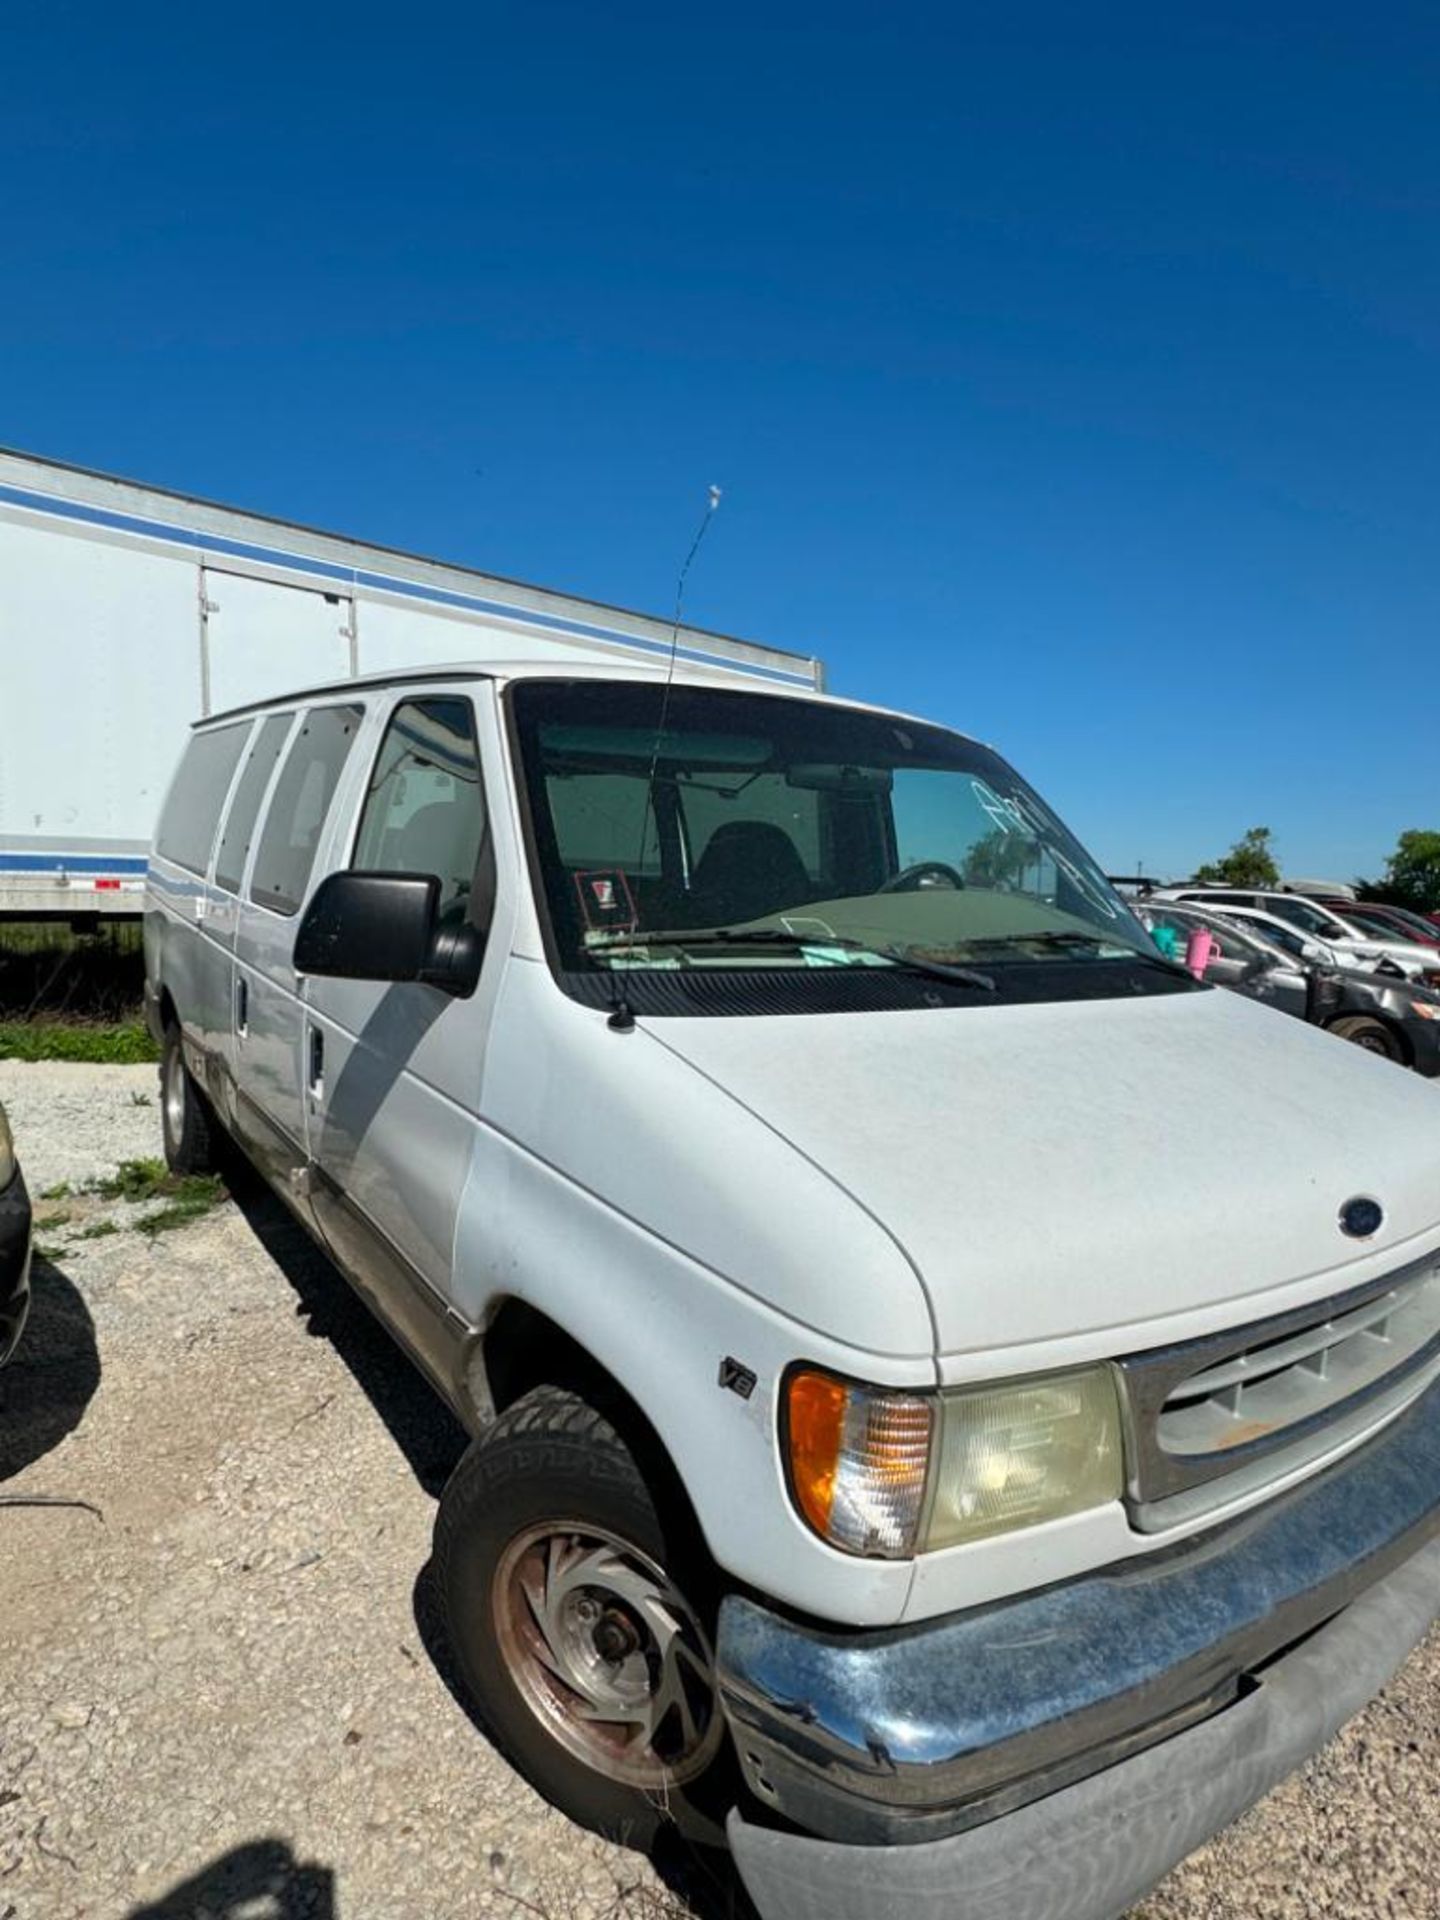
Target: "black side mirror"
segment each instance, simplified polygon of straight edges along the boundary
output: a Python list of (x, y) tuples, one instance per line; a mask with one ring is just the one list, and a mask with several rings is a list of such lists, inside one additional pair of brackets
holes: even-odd
[(478, 981), (484, 941), (474, 926), (438, 927), (439, 878), (405, 873), (339, 871), (328, 876), (316, 890), (297, 930), (294, 954), (295, 970), (306, 974), (376, 981), (423, 981), (459, 997), (469, 996)]

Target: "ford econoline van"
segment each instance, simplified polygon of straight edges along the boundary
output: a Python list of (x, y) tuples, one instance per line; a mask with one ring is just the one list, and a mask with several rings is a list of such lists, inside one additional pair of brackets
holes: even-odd
[(194, 1170), (237, 1141), (474, 1434), (437, 1512), (435, 1566), (457, 1667), (500, 1748), (569, 1816), (642, 1846), (665, 1824), (727, 1840), (764, 1914), (813, 1915), (1112, 1916), (1317, 1747), (1383, 1684), (1440, 1609), (1440, 1119), (1433, 1086), (1167, 962), (1064, 824), (996, 751), (920, 719), (685, 665), (530, 663), (352, 680), (209, 719), (195, 729), (168, 796), (148, 874), (148, 1015), (163, 1049), (163, 1130), (171, 1166)]

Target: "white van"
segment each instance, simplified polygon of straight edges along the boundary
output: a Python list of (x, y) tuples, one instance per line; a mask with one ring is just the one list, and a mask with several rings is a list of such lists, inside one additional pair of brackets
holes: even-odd
[(768, 1916), (919, 1915), (1110, 1917), (1318, 1746), (1384, 1682), (1440, 1609), (1440, 1134), (1431, 1086), (1170, 965), (1066, 828), (996, 752), (917, 719), (689, 666), (527, 663), (348, 681), (205, 721), (194, 733), (165, 805), (147, 881), (147, 970), (171, 1164), (196, 1169), (233, 1135), (475, 1435), (439, 1506), (435, 1562), (457, 1665), (502, 1750), (575, 1820), (642, 1845), (665, 1823), (728, 1838), (755, 1901)]

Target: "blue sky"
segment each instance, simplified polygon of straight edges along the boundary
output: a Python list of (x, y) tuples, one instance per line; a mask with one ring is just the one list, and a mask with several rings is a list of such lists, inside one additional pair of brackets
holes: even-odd
[(1182, 872), (1263, 821), (1291, 872), (1374, 873), (1402, 827), (1439, 826), (1440, 612), (1440, 15), (1399, 6), (586, 6), (122, 8), (52, 3), (9, 11), (0, 35), (0, 442), (624, 603), (664, 611), (709, 482), (726, 497), (691, 579), (686, 612), (700, 623), (824, 654), (836, 690), (915, 708), (1001, 745), (1113, 869)]

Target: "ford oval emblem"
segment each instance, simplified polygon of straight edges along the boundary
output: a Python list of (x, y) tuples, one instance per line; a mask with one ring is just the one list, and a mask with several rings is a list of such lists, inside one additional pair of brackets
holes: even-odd
[(1385, 1218), (1383, 1208), (1377, 1200), (1366, 1196), (1360, 1196), (1348, 1200), (1340, 1210), (1339, 1221), (1342, 1232), (1351, 1237), (1365, 1239), (1372, 1237), (1380, 1230)]

